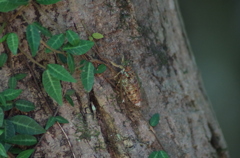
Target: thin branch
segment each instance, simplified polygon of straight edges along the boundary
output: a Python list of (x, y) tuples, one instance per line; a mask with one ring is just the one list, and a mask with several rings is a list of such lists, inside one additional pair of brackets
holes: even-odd
[(46, 67), (42, 65), (33, 59), (30, 55), (26, 53), (19, 47), (20, 52), (24, 54), (29, 60), (36, 64), (40, 67), (44, 69), (46, 69)]

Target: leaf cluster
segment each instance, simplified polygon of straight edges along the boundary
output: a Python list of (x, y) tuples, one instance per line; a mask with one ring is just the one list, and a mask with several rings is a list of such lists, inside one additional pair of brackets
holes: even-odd
[(17, 81), (23, 79), (27, 75), (21, 73), (13, 76), (9, 79), (8, 84), (8, 88), (1, 92), (0, 93), (0, 157), (8, 157), (7, 152), (11, 152), (13, 154), (18, 154), (17, 158), (18, 157), (26, 158), (30, 156), (34, 151), (34, 149), (29, 149), (24, 151), (19, 148), (13, 147), (13, 145), (29, 146), (33, 145), (37, 143), (37, 139), (33, 135), (41, 134), (46, 132), (36, 121), (29, 117), (24, 115), (18, 115), (8, 118), (3, 114), (7, 111), (15, 108), (23, 112), (29, 112), (35, 109), (35, 105), (31, 102), (27, 100), (21, 99), (17, 99), (23, 90), (19, 89), (16, 89), (17, 85)]

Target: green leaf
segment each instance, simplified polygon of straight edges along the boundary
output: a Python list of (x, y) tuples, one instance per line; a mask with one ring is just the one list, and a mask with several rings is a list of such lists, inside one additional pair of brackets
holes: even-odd
[(149, 121), (149, 124), (154, 127), (155, 126), (159, 123), (160, 117), (161, 116), (157, 113), (155, 113), (151, 118)]
[(72, 45), (77, 45), (80, 41), (80, 39), (77, 33), (71, 30), (67, 30), (66, 32), (66, 36), (68, 40), (68, 42)]
[(5, 140), (7, 143), (20, 145), (24, 145), (29, 146), (33, 145), (37, 143), (37, 140), (34, 136), (22, 134), (18, 134), (20, 135), (16, 135), (12, 137), (7, 139), (8, 140)]
[(6, 62), (8, 57), (6, 53), (2, 53), (0, 56), (0, 67), (2, 67)]
[(58, 2), (62, 0), (36, 0), (37, 2), (37, 3), (46, 5), (53, 4), (57, 3)]
[(18, 80), (22, 80), (23, 79), (28, 75), (24, 73), (19, 73), (13, 76), (14, 77)]
[(0, 93), (0, 102), (3, 106), (7, 106), (5, 97), (3, 97), (5, 96)]
[(3, 128), (4, 131), (2, 135), (0, 136), (0, 140), (4, 140), (14, 136), (15, 134), (15, 130), (14, 126), (11, 121), (5, 119), (3, 124), (4, 126), (4, 130)]
[(54, 125), (56, 121), (54, 117), (51, 116), (48, 120), (46, 124), (46, 125), (45, 129), (47, 130), (52, 126)]
[(13, 103), (11, 102), (7, 102), (6, 105), (0, 104), (1, 108), (5, 111), (7, 111), (13, 108)]
[(23, 151), (15, 158), (29, 158), (34, 151), (34, 149), (29, 149), (27, 150)]
[(94, 33), (93, 32), (92, 37), (96, 39), (100, 39), (104, 37), (102, 34), (98, 33)]
[(158, 151), (153, 151), (149, 156), (148, 158), (160, 158)]
[(60, 105), (64, 104), (63, 103), (62, 98), (62, 90), (60, 82), (60, 80), (55, 78), (50, 74), (49, 70), (45, 70), (43, 73), (42, 78), (42, 80), (44, 88), (50, 97), (51, 97)]
[(169, 156), (165, 151), (161, 150), (162, 151), (158, 151), (160, 156), (160, 158), (171, 158)]
[(17, 8), (19, 5), (14, 4), (9, 0), (0, 0), (0, 12), (6, 12), (11, 11)]
[(96, 74), (103, 73), (105, 71), (106, 71), (107, 68), (106, 65), (102, 64), (100, 65), (99, 65), (95, 72)]
[(89, 63), (88, 62), (87, 60), (82, 60), (79, 62), (80, 68), (81, 72), (82, 71), (85, 64)]
[(21, 94), (22, 90), (20, 89), (7, 89), (2, 92), (2, 93), (4, 96), (7, 102), (8, 101), (13, 100), (19, 96)]
[(73, 100), (72, 99), (69, 95), (65, 95), (65, 98), (71, 106), (74, 106)]
[(91, 36), (88, 37), (89, 41), (94, 41), (93, 37)]
[(52, 76), (60, 80), (70, 82), (76, 82), (76, 80), (72, 77), (70, 73), (60, 65), (56, 64), (48, 64), (47, 67), (47, 69)]
[(41, 25), (40, 23), (36, 22), (34, 22), (33, 25), (35, 25), (38, 30), (44, 35), (50, 37), (52, 37), (52, 35), (50, 31), (46, 28)]
[(9, 150), (10, 153), (14, 154), (18, 154), (23, 151), (22, 149), (15, 147), (11, 147)]
[(0, 129), (0, 135), (2, 135), (4, 131), (4, 129)]
[(90, 92), (93, 86), (94, 80), (94, 67), (92, 63), (91, 62), (87, 62), (83, 67), (82, 69), (81, 76), (81, 80), (85, 90), (88, 92)]
[(35, 25), (33, 24), (31, 24), (27, 26), (26, 35), (27, 40), (31, 51), (32, 56), (34, 57), (37, 53), (40, 43), (40, 39), (41, 40), (39, 31)]
[(28, 1), (30, 0), (11, 0), (11, 3), (21, 6), (19, 5), (25, 5), (29, 3)]
[(69, 70), (71, 74), (75, 71), (75, 66), (74, 59), (72, 54), (68, 53), (67, 56), (67, 62)]
[(10, 33), (7, 38), (7, 44), (11, 52), (15, 55), (17, 54), (18, 47), (19, 43), (18, 35), (15, 33)]
[(4, 117), (4, 113), (1, 107), (0, 109), (0, 127), (4, 126), (3, 125)]
[(1, 142), (0, 144), (0, 155), (4, 157), (8, 157), (8, 156), (4, 147)]
[(16, 132), (20, 133), (21, 134), (27, 134), (32, 135), (41, 134), (46, 132), (36, 121), (29, 117), (22, 115), (19, 115), (15, 116), (9, 119), (14, 125)]
[(15, 77), (11, 77), (8, 82), (8, 86), (11, 90), (12, 89), (16, 88), (17, 84), (17, 79)]
[(58, 57), (64, 65), (65, 64), (67, 63), (67, 59), (65, 55), (61, 54), (57, 54)]
[(162, 150), (158, 151), (154, 151), (150, 154), (148, 158), (170, 158), (166, 152)]
[[(64, 42), (65, 38), (64, 34), (58, 34), (53, 36), (47, 41), (47, 45), (52, 48), (56, 50), (62, 46)], [(46, 48), (45, 52), (48, 53), (52, 52), (50, 49)]]
[(61, 116), (55, 116), (55, 120), (60, 123), (69, 123), (69, 121)]
[(5, 35), (0, 39), (0, 43), (4, 42), (7, 38), (9, 34), (9, 33)]
[(65, 94), (65, 95), (69, 95), (70, 96), (74, 94), (75, 94), (75, 90), (73, 89), (68, 89)]
[(80, 40), (79, 44), (73, 46), (70, 44), (69, 43), (63, 47), (63, 50), (74, 55), (80, 55), (84, 54), (92, 48), (94, 44), (94, 42), (85, 40)]
[(15, 103), (15, 107), (21, 111), (26, 112), (27, 112), (31, 111), (35, 109), (35, 105), (31, 102), (26, 100), (20, 99), (21, 100), (17, 100)]

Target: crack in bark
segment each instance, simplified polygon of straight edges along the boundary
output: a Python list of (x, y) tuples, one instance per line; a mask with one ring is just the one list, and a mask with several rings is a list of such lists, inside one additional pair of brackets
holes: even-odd
[[(99, 126), (100, 126), (103, 137), (108, 150), (112, 158), (121, 158), (126, 156), (126, 153), (123, 153), (119, 147), (119, 142), (116, 138), (117, 132), (114, 122), (114, 118), (113, 118), (102, 108), (97, 99), (95, 96), (93, 91), (91, 91), (89, 97), (90, 95), (90, 102), (91, 102), (95, 105), (96, 109), (96, 113), (99, 118)], [(126, 152), (125, 150), (124, 152)], [(128, 156), (128, 153), (127, 154)]]

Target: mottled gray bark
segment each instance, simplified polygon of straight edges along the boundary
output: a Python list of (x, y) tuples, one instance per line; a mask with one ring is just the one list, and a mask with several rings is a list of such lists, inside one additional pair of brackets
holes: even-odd
[[(64, 90), (74, 88), (78, 94), (73, 98), (76, 106), (72, 107), (67, 103), (60, 108), (58, 114), (68, 119), (71, 123), (62, 125), (67, 137), (63, 133), (59, 126), (55, 125), (49, 129), (37, 146), (34, 157), (43, 157), (47, 158), (62, 157), (77, 157), (87, 158), (102, 157), (123, 158), (127, 157), (138, 158), (147, 158), (152, 151), (164, 149), (173, 158), (197, 158), (228, 157), (225, 140), (204, 91), (196, 64), (187, 43), (178, 15), (177, 7), (174, 0), (101, 0), (96, 1), (86, 0), (65, 0), (53, 5), (42, 6), (40, 11), (35, 5), (30, 5), (20, 12), (18, 16), (10, 21), (6, 31), (17, 32), (21, 39), (20, 49), (29, 52), (25, 36), (26, 21), (31, 22), (38, 21), (56, 33), (69, 29), (79, 32), (82, 39), (87, 39), (89, 33), (99, 32), (104, 35), (104, 39), (96, 41), (96, 47), (88, 53), (93, 58), (104, 62), (109, 68), (104, 74), (96, 76), (93, 90), (89, 94), (83, 91), (80, 81), (76, 84), (63, 84)], [(42, 69), (27, 59), (23, 54), (20, 53), (16, 56), (12, 56), (7, 65), (0, 71), (0, 83), (6, 83), (9, 74), (20, 72), (28, 73), (28, 77), (17, 85), (25, 91), (20, 97), (32, 101), (37, 105), (37, 109), (32, 113), (27, 113), (44, 126), (48, 117), (53, 114), (57, 106), (42, 90), (41, 77)], [(141, 84), (141, 107), (136, 107), (128, 99), (114, 77), (120, 69), (113, 66), (110, 61), (120, 64), (123, 56), (125, 60), (129, 61), (132, 68), (137, 75)], [(34, 58), (42, 64), (55, 63), (55, 57), (43, 53), (45, 47), (41, 46), (41, 52)], [(154, 132), (150, 129), (148, 121), (154, 113), (159, 113), (161, 118), (160, 123), (154, 128)], [(17, 12), (3, 14), (10, 20)], [(1, 52), (8, 52), (2, 43), (0, 47)], [(79, 74), (75, 73), (75, 78), (79, 78)], [(5, 88), (6, 84), (1, 84), (1, 88)], [(68, 141), (72, 144), (71, 151), (69, 146)], [(53, 22), (57, 22), (59, 29)], [(79, 56), (75, 61), (79, 63)], [(50, 106), (54, 111), (49, 110)]]

